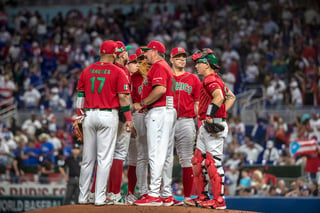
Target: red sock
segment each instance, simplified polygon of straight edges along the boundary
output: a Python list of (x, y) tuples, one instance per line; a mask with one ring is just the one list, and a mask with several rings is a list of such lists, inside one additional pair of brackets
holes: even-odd
[(135, 188), (137, 182), (136, 171), (136, 166), (129, 165), (127, 174), (128, 180), (128, 193), (126, 194), (134, 194)]
[(94, 176), (92, 181), (91, 192), (91, 193), (95, 193), (95, 189), (96, 177), (97, 166), (95, 166)]
[(123, 161), (118, 159), (114, 159), (113, 162), (110, 172), (109, 179), (109, 184), (111, 181), (110, 188), (109, 186), (108, 193), (109, 191), (109, 190), (115, 194), (121, 193), (120, 192), (122, 179), (123, 165)]
[(186, 197), (190, 197), (191, 195), (194, 180), (193, 169), (192, 167), (185, 167), (183, 168), (182, 169), (182, 179), (184, 191), (184, 196)]

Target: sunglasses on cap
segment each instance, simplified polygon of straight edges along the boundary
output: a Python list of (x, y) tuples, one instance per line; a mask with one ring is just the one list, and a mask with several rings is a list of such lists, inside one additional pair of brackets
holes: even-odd
[(192, 55), (192, 61), (196, 63), (209, 63), (208, 59), (206, 57), (209, 55), (205, 52), (198, 51)]

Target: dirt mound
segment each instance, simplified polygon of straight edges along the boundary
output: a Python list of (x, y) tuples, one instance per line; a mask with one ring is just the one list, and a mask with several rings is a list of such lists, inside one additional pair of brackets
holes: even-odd
[[(31, 211), (28, 211), (28, 213), (40, 213), (38, 212), (55, 213), (57, 212), (62, 213), (88, 213), (86, 212), (95, 213), (123, 213), (127, 212), (134, 213), (187, 213), (219, 213), (248, 213), (250, 211), (230, 210), (228, 209), (224, 210), (220, 210), (208, 209), (193, 207), (180, 206), (164, 207), (166, 206), (154, 207), (131, 206), (125, 205), (122, 206), (118, 205), (101, 206), (87, 205), (65, 205), (67, 206), (62, 206), (50, 208)], [(250, 212), (251, 213), (255, 212)]]

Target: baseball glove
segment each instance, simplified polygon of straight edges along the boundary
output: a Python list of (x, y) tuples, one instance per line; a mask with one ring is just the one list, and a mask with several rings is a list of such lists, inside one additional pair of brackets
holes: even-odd
[(75, 137), (76, 137), (79, 142), (83, 142), (83, 133), (82, 124), (80, 120), (81, 119), (76, 119), (73, 123), (72, 127), (72, 131)]
[(218, 133), (222, 131), (224, 131), (224, 126), (220, 124), (216, 123), (210, 123), (206, 121), (204, 124), (204, 127), (208, 133), (210, 133), (214, 134)]

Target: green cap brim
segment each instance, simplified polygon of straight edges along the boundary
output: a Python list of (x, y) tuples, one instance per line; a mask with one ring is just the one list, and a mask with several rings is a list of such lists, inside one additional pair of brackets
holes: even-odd
[(141, 47), (141, 50), (145, 51), (144, 52), (152, 48), (146, 47)]
[(126, 45), (126, 51), (130, 50), (131, 48), (132, 50), (132, 46), (128, 45), (127, 47)]

